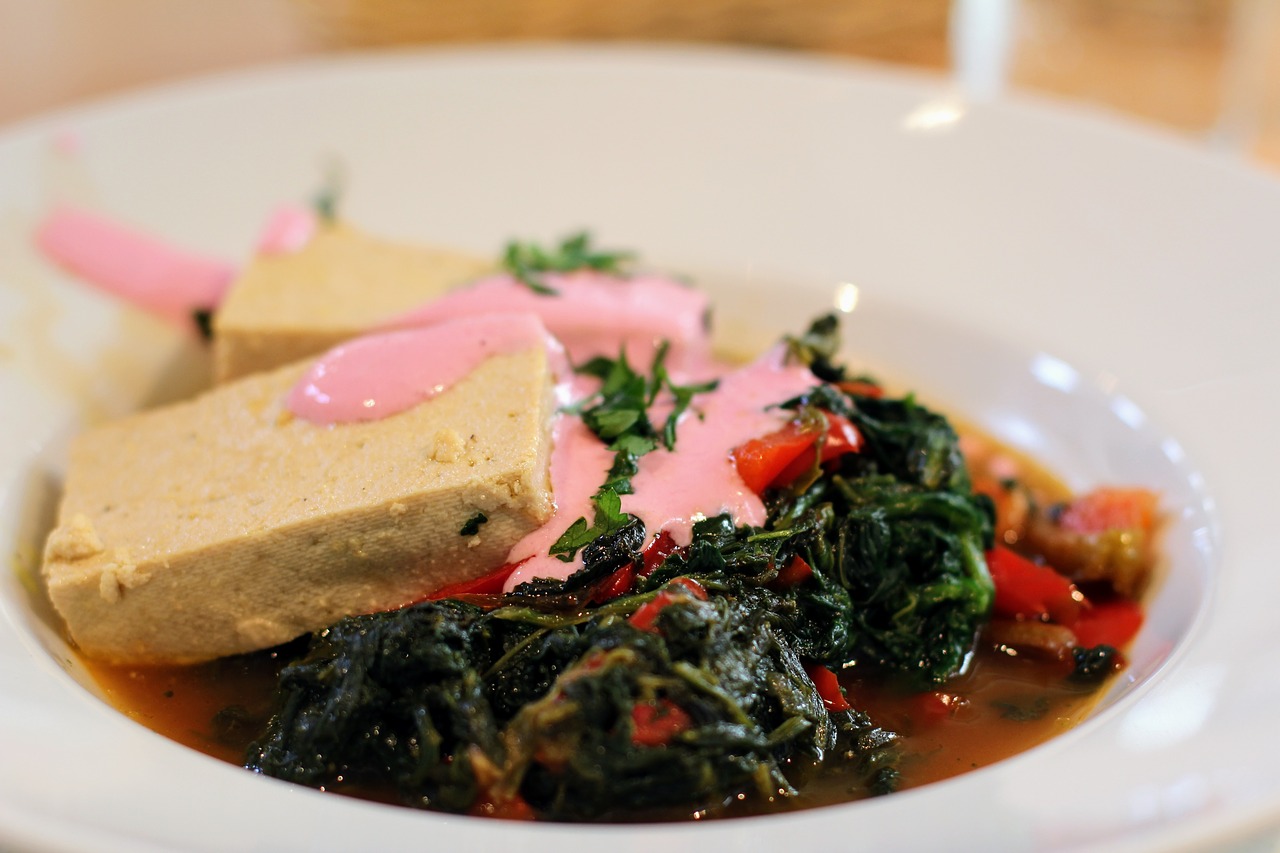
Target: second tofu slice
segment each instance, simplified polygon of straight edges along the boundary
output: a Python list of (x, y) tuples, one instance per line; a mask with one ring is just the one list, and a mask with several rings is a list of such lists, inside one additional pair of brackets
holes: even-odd
[(217, 381), (226, 381), (315, 355), (343, 341), (365, 333), (396, 316), (492, 270), (492, 263), (450, 250), (401, 244), (375, 238), (347, 224), (320, 222), (313, 236), (297, 250), (259, 255), (231, 287), (214, 319), (214, 364)]
[(83, 652), (95, 658), (128, 663), (187, 663), (269, 647), (353, 614), (398, 607), (443, 586), (476, 577), (499, 566), (513, 543), (551, 517), (553, 506), (548, 469), (554, 386), (545, 347), (491, 356), (457, 384), (427, 402), (381, 420), (322, 426), (293, 417), (283, 401), (310, 363), (297, 364), (230, 383), (191, 401), (95, 428), (74, 442), (59, 522), (47, 544), (45, 569), (50, 595)]

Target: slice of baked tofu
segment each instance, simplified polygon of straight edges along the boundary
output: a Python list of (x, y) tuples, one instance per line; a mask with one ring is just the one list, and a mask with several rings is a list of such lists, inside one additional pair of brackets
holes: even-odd
[(269, 647), (332, 623), (346, 615), (396, 608), (445, 586), (497, 569), (515, 542), (550, 517), (553, 507), (548, 466), (554, 388), (544, 347), (489, 358), (460, 382), (425, 403), (377, 421), (321, 426), (291, 416), (283, 400), (310, 363), (297, 364), (223, 385), (193, 400), (93, 428), (73, 442), (58, 523), (47, 541), (44, 570), (50, 597), (85, 655), (118, 663), (187, 663)]
[(453, 251), (400, 244), (375, 238), (343, 223), (321, 223), (306, 244), (294, 251), (258, 255), (232, 284), (214, 318), (214, 378), (220, 382), (280, 366), (323, 352), (340, 342), (359, 335), (451, 289), (493, 270), (493, 263)]

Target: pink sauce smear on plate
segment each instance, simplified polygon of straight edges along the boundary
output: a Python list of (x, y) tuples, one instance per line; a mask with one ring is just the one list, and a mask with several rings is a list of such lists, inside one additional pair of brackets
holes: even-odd
[(211, 309), (217, 305), (237, 271), (233, 265), (173, 247), (155, 238), (86, 211), (68, 207), (59, 207), (46, 217), (36, 232), (36, 242), (45, 255), (69, 271), (101, 289), (143, 309), (185, 327), (192, 327), (192, 312), (201, 309)]

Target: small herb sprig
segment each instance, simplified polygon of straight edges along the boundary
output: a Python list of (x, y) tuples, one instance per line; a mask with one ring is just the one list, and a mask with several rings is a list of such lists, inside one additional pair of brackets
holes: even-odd
[(311, 202), (312, 208), (317, 217), (322, 223), (330, 225), (337, 221), (339, 208), (345, 188), (345, 174), (341, 163), (332, 160), (325, 167), (320, 186), (312, 197)]
[(584, 269), (620, 274), (624, 272), (626, 264), (633, 259), (633, 254), (623, 251), (601, 251), (592, 247), (590, 233), (582, 231), (565, 238), (556, 248), (548, 250), (537, 244), (512, 241), (507, 244), (503, 256), (502, 265), (512, 276), (538, 294), (549, 296), (558, 295), (558, 291), (546, 284), (542, 275), (546, 273), (569, 272)]
[[(578, 372), (600, 378), (601, 388), (575, 408), (585, 423), (615, 454), (607, 479), (592, 499), (595, 509), (594, 522), (589, 525), (585, 517), (577, 519), (553, 545), (549, 552), (568, 563), (578, 550), (603, 536), (616, 533), (632, 521), (633, 517), (621, 511), (621, 495), (632, 493), (631, 477), (637, 472), (639, 458), (660, 446), (674, 450), (677, 424), (696, 394), (715, 390), (716, 380), (682, 386), (674, 382), (666, 366), (669, 344), (664, 341), (657, 350), (648, 377), (631, 368), (623, 351), (616, 360), (598, 356), (577, 368)], [(649, 417), (648, 411), (663, 390), (672, 395), (674, 404), (659, 433)]]

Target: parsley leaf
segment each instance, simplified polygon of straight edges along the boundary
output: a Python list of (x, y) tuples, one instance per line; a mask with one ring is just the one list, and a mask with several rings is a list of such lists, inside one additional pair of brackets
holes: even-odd
[(324, 223), (331, 224), (337, 220), (338, 210), (344, 188), (344, 175), (340, 164), (335, 162), (329, 164), (325, 170), (324, 176), (320, 187), (312, 198), (312, 208), (319, 220)]
[(593, 523), (589, 526), (584, 517), (578, 518), (552, 546), (549, 552), (564, 562), (572, 561), (577, 551), (601, 537), (615, 533), (628, 525), (635, 519), (631, 515), (621, 512), (621, 500), (618, 491), (609, 485), (604, 485), (592, 499), (595, 510)]
[(799, 336), (786, 336), (784, 340), (788, 348), (788, 357), (806, 365), (819, 378), (827, 382), (841, 382), (845, 377), (844, 367), (835, 362), (841, 343), (841, 339), (838, 316), (829, 314), (815, 320), (806, 332)]
[(628, 252), (593, 250), (589, 233), (582, 231), (565, 238), (556, 249), (548, 250), (534, 243), (509, 242), (504, 250), (503, 265), (512, 276), (538, 294), (550, 296), (558, 295), (557, 291), (545, 283), (541, 274), (555, 272), (570, 272), (583, 269), (622, 274), (625, 264), (634, 257)]
[(476, 535), (479, 531), (480, 527), (488, 521), (487, 516), (482, 512), (478, 511), (467, 520), (459, 530), (459, 535), (467, 537)]
[(680, 418), (688, 408), (695, 394), (709, 392), (715, 389), (718, 384), (718, 380), (688, 385), (678, 385), (673, 382), (666, 367), (665, 361), (670, 342), (663, 341), (655, 357), (652, 369), (653, 378), (651, 384), (649, 402), (652, 403), (659, 391), (664, 388), (672, 395), (674, 402), (673, 408), (663, 425), (662, 440), (664, 446), (669, 450), (674, 450), (676, 428)]
[(192, 311), (192, 319), (202, 341), (207, 342), (211, 341), (214, 335), (213, 324), (213, 309), (207, 308), (197, 308)]
[[(615, 454), (607, 479), (592, 499), (595, 509), (594, 522), (589, 525), (585, 517), (577, 519), (552, 546), (550, 553), (567, 562), (572, 560), (577, 551), (602, 536), (616, 533), (634, 518), (621, 511), (620, 495), (632, 493), (631, 477), (638, 471), (638, 459), (661, 445), (670, 450), (674, 449), (677, 423), (690, 404), (695, 394), (714, 390), (717, 381), (687, 385), (674, 384), (665, 365), (668, 345), (665, 341), (656, 352), (649, 376), (636, 372), (627, 361), (624, 350), (617, 359), (597, 357), (578, 367), (578, 372), (597, 377), (602, 383), (599, 390), (576, 408), (584, 422)], [(664, 389), (673, 396), (674, 406), (659, 432), (650, 419), (648, 409)]]

